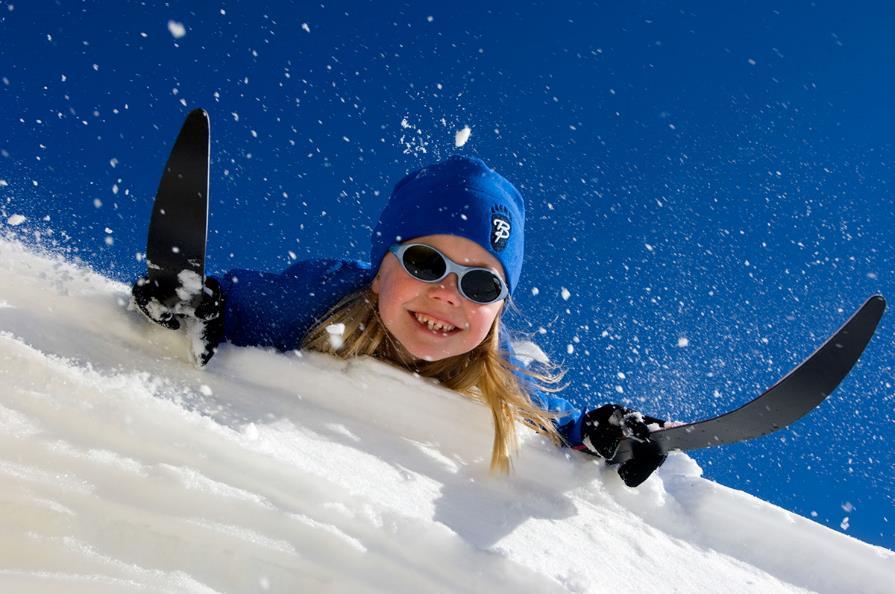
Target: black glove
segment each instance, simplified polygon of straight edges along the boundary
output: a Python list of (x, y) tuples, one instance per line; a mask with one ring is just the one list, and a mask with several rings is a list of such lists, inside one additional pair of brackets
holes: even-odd
[(171, 305), (164, 305), (160, 297), (158, 287), (149, 282), (146, 277), (140, 277), (132, 287), (133, 303), (148, 319), (168, 329), (177, 330), (183, 325), (189, 326), (191, 330), (197, 332), (201, 343), (199, 352), (194, 352), (197, 362), (204, 366), (210, 360), (224, 336), (224, 315), (225, 305), (224, 298), (219, 282), (213, 277), (206, 278), (198, 303), (175, 302)]
[(664, 421), (650, 417), (615, 404), (607, 404), (585, 414), (583, 426), (583, 443), (589, 452), (609, 460), (615, 456), (620, 442), (623, 438), (630, 438), (633, 457), (619, 466), (618, 473), (627, 486), (636, 487), (646, 480), (665, 460), (667, 456), (659, 451), (650, 439), (650, 424), (664, 425)]
[(199, 335), (202, 345), (202, 352), (194, 353), (199, 364), (205, 366), (216, 351), (218, 345), (224, 340), (224, 322), (225, 300), (219, 282), (213, 277), (206, 278), (201, 301), (194, 311), (194, 316), (200, 324)]
[(162, 303), (159, 287), (149, 281), (148, 277), (139, 277), (132, 287), (133, 304), (150, 320), (166, 328), (175, 330), (180, 328), (180, 321), (177, 316), (175, 308), (169, 307)]

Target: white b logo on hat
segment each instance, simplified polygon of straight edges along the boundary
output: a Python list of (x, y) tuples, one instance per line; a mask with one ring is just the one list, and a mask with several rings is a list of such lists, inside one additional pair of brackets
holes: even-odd
[(511, 226), (509, 221), (500, 215), (494, 214), (492, 217), (492, 226), (493, 230), (491, 240), (492, 247), (497, 251), (501, 251), (505, 247), (506, 243), (510, 236)]

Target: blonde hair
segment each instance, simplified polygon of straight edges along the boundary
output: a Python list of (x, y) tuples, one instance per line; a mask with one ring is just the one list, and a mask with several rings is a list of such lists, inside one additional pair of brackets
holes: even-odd
[[(348, 358), (366, 355), (391, 363), (437, 381), (442, 385), (487, 405), (491, 410), (494, 427), (494, 436), (490, 467), (493, 472), (509, 473), (510, 467), (510, 455), (517, 448), (516, 421), (521, 420), (559, 445), (561, 439), (553, 423), (555, 415), (535, 405), (520, 383), (518, 374), (522, 374), (534, 388), (555, 393), (563, 374), (547, 369), (541, 374), (511, 364), (500, 348), (500, 316), (497, 317), (482, 343), (467, 353), (432, 362), (418, 360), (409, 355), (400, 343), (390, 335), (381, 320), (378, 310), (378, 296), (369, 287), (344, 297), (305, 337), (301, 348), (329, 353), (342, 358)], [(341, 344), (335, 343), (326, 328), (336, 324), (345, 324)]]

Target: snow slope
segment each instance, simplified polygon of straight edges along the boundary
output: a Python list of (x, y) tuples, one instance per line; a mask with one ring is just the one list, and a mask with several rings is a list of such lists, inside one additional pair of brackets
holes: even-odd
[(599, 461), (557, 449), (527, 431), (510, 478), (489, 477), (490, 419), (483, 407), (382, 364), (367, 360), (341, 362), (325, 356), (224, 347), (205, 371), (188, 364), (186, 337), (151, 326), (126, 308), (127, 287), (61, 260), (39, 255), (11, 241), (0, 240), (0, 573), (0, 592), (607, 592), (611, 591), (706, 592), (891, 592), (895, 587), (895, 553), (848, 537), (745, 494), (702, 479), (698, 465), (684, 454), (673, 455), (659, 472), (639, 489), (629, 489)]

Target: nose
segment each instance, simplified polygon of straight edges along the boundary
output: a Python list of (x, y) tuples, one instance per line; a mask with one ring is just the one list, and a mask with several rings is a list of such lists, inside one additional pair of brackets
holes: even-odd
[(458, 276), (454, 273), (452, 273), (437, 283), (432, 284), (429, 290), (429, 296), (434, 299), (441, 301), (452, 306), (459, 305), (461, 297), (457, 286)]

